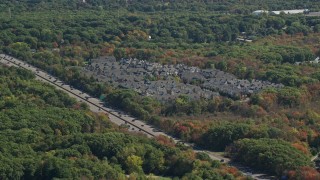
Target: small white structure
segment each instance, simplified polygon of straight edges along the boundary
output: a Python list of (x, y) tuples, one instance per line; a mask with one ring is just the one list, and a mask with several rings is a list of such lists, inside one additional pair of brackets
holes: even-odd
[(258, 10), (257, 10), (252, 13), (254, 15), (269, 14), (280, 15), (281, 13), (288, 14), (298, 14), (307, 13), (310, 11), (307, 9), (297, 9), (295, 10), (286, 10), (274, 11)]
[[(308, 62), (311, 64), (318, 64), (320, 60), (320, 57), (317, 57), (315, 60), (311, 61)], [(298, 65), (304, 64), (307, 62), (296, 62), (293, 64)]]
[(252, 13), (254, 15), (269, 14), (269, 11), (263, 10), (257, 10)]
[(148, 39), (149, 40), (151, 40), (151, 36), (149, 34)]
[(252, 42), (253, 40), (248, 39), (239, 37), (235, 39), (239, 40), (237, 41), (248, 42)]
[(310, 61), (310, 63), (314, 64), (318, 64), (320, 59), (320, 57), (317, 57), (314, 61)]
[(285, 14), (300, 14), (305, 13), (310, 11), (307, 9), (297, 9), (295, 10), (287, 10), (275, 11), (271, 11), (272, 14), (279, 15), (281, 14), (281, 12)]

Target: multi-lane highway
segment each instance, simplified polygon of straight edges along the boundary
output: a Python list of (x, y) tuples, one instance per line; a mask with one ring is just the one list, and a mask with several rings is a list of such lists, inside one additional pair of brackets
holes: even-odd
[[(159, 131), (146, 123), (131, 116), (124, 113), (124, 112), (107, 107), (98, 99), (91, 96), (90, 95), (72, 87), (47, 73), (33, 66), (22, 61), (12, 57), (4, 54), (0, 54), (0, 63), (4, 64), (8, 66), (13, 66), (18, 67), (32, 71), (36, 75), (36, 79), (50, 84), (56, 88), (65, 92), (70, 96), (74, 98), (78, 101), (86, 103), (89, 107), (90, 110), (94, 112), (105, 113), (109, 116), (110, 121), (118, 125), (126, 125), (129, 127), (129, 131), (132, 131), (142, 133), (149, 137), (153, 137), (157, 136), (162, 135), (174, 140), (176, 143), (181, 141), (178, 139), (176, 139), (169, 135)], [(249, 169), (239, 165), (233, 164), (229, 164), (236, 167), (241, 170), (244, 174), (252, 177), (255, 179), (271, 179), (264, 177), (264, 174), (258, 173), (254, 173)], [(196, 152), (203, 152), (209, 155), (210, 158), (214, 160), (223, 161), (228, 164), (230, 160), (216, 153), (202, 150), (193, 150)], [(192, 147), (192, 145), (184, 142), (184, 145)]]
[(31, 71), (35, 73), (36, 79), (50, 84), (61, 90), (65, 92), (72, 97), (81, 102), (87, 103), (91, 111), (95, 112), (106, 113), (109, 117), (110, 121), (118, 125), (124, 124), (128, 126), (130, 131), (134, 131), (138, 132), (143, 133), (150, 137), (162, 135), (169, 136), (163, 133), (158, 131), (149, 125), (130, 116), (118, 110), (115, 110), (104, 106), (103, 103), (99, 99), (91, 97), (91, 96), (81, 91), (74, 88), (43, 71), (39, 69), (24, 62), (9, 56), (0, 53), (0, 62), (9, 66), (14, 66), (26, 69)]

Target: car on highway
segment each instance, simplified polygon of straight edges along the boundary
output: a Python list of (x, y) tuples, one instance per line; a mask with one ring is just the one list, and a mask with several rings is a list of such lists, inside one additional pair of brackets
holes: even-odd
[(156, 128), (153, 128), (152, 131), (155, 132), (160, 132), (162, 131)]

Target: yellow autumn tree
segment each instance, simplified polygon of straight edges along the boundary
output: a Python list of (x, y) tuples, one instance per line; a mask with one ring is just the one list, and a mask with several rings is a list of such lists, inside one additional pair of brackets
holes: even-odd
[(131, 155), (127, 157), (126, 162), (127, 169), (129, 173), (136, 172), (141, 173), (143, 172), (142, 168), (143, 160), (142, 161), (141, 157), (135, 155)]

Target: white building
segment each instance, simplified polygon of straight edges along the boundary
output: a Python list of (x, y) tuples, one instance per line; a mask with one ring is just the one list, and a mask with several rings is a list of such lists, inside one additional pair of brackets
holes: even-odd
[(265, 13), (266, 14), (270, 13), (268, 12), (270, 11), (262, 10), (257, 10), (255, 11), (251, 14), (256, 15), (260, 15)]
[(307, 9), (297, 9), (295, 10), (287, 10), (275, 11), (271, 11), (272, 14), (280, 15), (281, 12), (285, 14), (300, 14), (305, 13), (310, 11)]
[(300, 14), (309, 12), (309, 10), (307, 9), (298, 9), (294, 10), (286, 10), (274, 11), (258, 10), (255, 11), (251, 14), (256, 15), (260, 15), (265, 13), (266, 14), (271, 14), (280, 15), (281, 13), (288, 14)]

